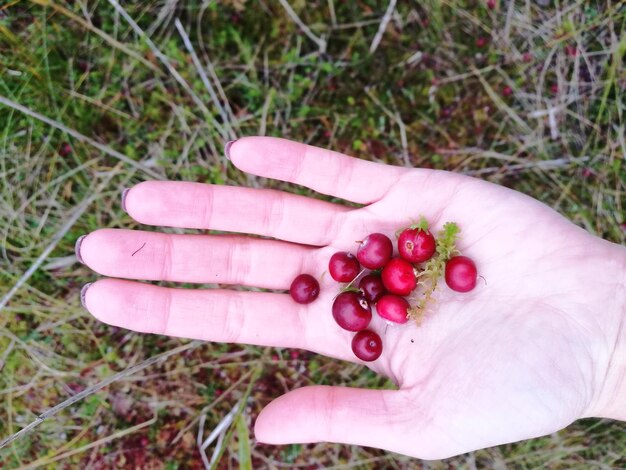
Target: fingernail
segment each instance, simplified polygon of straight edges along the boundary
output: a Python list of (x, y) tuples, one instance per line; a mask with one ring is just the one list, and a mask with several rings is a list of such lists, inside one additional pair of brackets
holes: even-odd
[(130, 188), (126, 188), (122, 191), (121, 198), (121, 206), (124, 212), (128, 212), (126, 206), (126, 199), (127, 195), (130, 190)]
[(232, 145), (236, 142), (235, 140), (231, 140), (226, 143), (224, 149), (224, 153), (227, 159), (230, 160), (231, 160), (229, 152)]
[(92, 282), (85, 284), (82, 288), (80, 294), (80, 300), (83, 307), (83, 308), (87, 309), (85, 302), (85, 296), (88, 289), (93, 283), (94, 282)]
[(81, 246), (84, 239), (87, 235), (81, 235), (77, 240), (75, 244), (75, 255), (77, 259), (81, 264), (85, 264), (82, 258), (80, 250), (81, 250)]

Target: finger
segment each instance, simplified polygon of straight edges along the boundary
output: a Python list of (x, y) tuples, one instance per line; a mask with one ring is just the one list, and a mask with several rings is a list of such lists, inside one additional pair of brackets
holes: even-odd
[(349, 210), (345, 207), (327, 202), (273, 190), (211, 185), (198, 183), (167, 181), (147, 181), (138, 184), (126, 192), (124, 198), (124, 206), (129, 215), (139, 222), (150, 225), (217, 230), (261, 235), (299, 243), (314, 245), (326, 245), (332, 239), (340, 224), (341, 216)]
[(244, 137), (227, 146), (228, 156), (236, 167), (248, 173), (302, 185), (321, 193), (364, 204), (372, 203), (383, 197), (400, 177), (406, 173), (406, 169), (353, 158), (340, 153), (283, 139), (270, 137)]
[(167, 288), (143, 283), (114, 279), (102, 279), (89, 286), (84, 294), (84, 306), (93, 316), (106, 323), (140, 332), (160, 334), (211, 341), (279, 347), (297, 347), (335, 356), (336, 337), (329, 333), (332, 326), (327, 319), (322, 319), (305, 305), (296, 304), (288, 295), (263, 292), (249, 292), (214, 289), (181, 289)]
[(416, 434), (419, 430), (411, 428), (412, 410), (416, 406), (408, 401), (406, 392), (394, 390), (375, 390), (325, 386), (308, 386), (290, 392), (276, 399), (263, 409), (255, 424), (255, 436), (260, 442), (274, 444), (308, 443), (325, 441), (374, 447), (414, 455), (419, 450), (412, 446), (408, 449), (417, 439), (412, 442), (411, 436)]
[(272, 240), (226, 235), (180, 235), (117, 229), (102, 229), (91, 233), (79, 242), (80, 255), (85, 264), (100, 274), (120, 278), (182, 282), (234, 284), (273, 289), (287, 289), (298, 274), (319, 272), (313, 248)]

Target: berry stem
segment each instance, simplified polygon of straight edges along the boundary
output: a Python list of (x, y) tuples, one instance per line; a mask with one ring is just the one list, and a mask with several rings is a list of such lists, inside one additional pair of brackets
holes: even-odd
[(352, 291), (359, 292), (358, 288), (351, 286), (365, 273), (366, 269), (362, 269), (355, 277), (354, 279), (344, 286), (341, 290), (341, 292)]
[(456, 246), (456, 242), (460, 229), (456, 223), (451, 222), (447, 222), (438, 233), (436, 239), (436, 251), (434, 256), (425, 263), (424, 270), (418, 274), (418, 282), (424, 289), (421, 296), (417, 299), (417, 302), (408, 309), (409, 314), (419, 325), (424, 315), (427, 307), (433, 299), (433, 295), (438, 285), (438, 280), (444, 275), (446, 262), (454, 255), (458, 253)]

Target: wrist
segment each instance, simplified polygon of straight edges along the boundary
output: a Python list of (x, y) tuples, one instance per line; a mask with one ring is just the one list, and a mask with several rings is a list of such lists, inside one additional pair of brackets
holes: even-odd
[(606, 349), (609, 354), (606, 371), (602, 380), (598, 383), (599, 393), (596, 405), (590, 412), (590, 416), (594, 416), (626, 421), (626, 248), (612, 243), (609, 249), (611, 258), (607, 265), (613, 267), (614, 279), (614, 294), (608, 299), (609, 304), (606, 312), (597, 312), (602, 315), (602, 321), (607, 321), (610, 328), (606, 330)]

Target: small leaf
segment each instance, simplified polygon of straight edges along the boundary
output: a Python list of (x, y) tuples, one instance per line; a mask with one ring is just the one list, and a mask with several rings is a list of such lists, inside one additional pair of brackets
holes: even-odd
[(250, 443), (248, 426), (242, 413), (236, 418), (236, 426), (238, 438), (238, 448), (239, 468), (242, 470), (252, 470), (251, 461)]
[(418, 223), (412, 226), (411, 228), (417, 228), (425, 232), (429, 232), (429, 224), (426, 218), (422, 215), (421, 215)]

